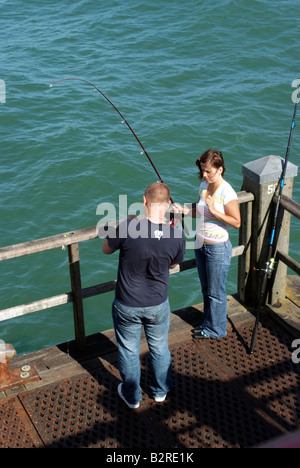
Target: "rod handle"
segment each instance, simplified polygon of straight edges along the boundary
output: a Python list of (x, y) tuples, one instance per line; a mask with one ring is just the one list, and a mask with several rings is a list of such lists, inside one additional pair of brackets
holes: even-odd
[(252, 337), (250, 349), (250, 354), (253, 354), (256, 342), (257, 335), (258, 331), (258, 326), (259, 325), (255, 324), (255, 328), (254, 326)]

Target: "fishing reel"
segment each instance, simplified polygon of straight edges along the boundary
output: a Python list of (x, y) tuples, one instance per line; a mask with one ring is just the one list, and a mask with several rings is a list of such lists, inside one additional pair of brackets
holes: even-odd
[(262, 271), (267, 274), (267, 278), (270, 279), (272, 275), (275, 268), (275, 263), (276, 263), (274, 258), (271, 258), (269, 262), (266, 262), (266, 265), (264, 269), (260, 269), (255, 267), (253, 267), (253, 269), (255, 272), (260, 271)]
[(174, 229), (176, 225), (180, 222), (180, 218), (175, 219), (175, 214), (173, 212), (169, 212), (170, 217), (169, 219), (169, 223)]

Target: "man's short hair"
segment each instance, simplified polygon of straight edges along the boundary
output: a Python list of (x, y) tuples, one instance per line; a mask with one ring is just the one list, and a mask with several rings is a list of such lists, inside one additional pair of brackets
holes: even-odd
[(170, 199), (170, 192), (169, 187), (165, 184), (160, 182), (156, 182), (151, 184), (146, 188), (145, 193), (146, 194), (144, 194), (148, 201), (148, 202), (153, 203), (169, 203)]

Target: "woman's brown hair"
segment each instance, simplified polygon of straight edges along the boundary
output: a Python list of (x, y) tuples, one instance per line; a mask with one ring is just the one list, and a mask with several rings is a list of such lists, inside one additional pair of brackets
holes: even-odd
[(203, 153), (201, 157), (196, 160), (196, 164), (199, 170), (199, 178), (203, 180), (203, 175), (201, 167), (201, 165), (209, 164), (217, 169), (221, 167), (223, 168), (222, 176), (226, 170), (223, 157), (222, 152), (215, 149), (209, 149)]

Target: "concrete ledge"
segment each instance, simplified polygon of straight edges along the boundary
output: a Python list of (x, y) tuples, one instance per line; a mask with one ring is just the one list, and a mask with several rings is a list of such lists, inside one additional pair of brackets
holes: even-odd
[(299, 338), (300, 334), (300, 277), (295, 275), (287, 276), (286, 298), (278, 304), (268, 305), (265, 306), (265, 310), (269, 313), (271, 313), (274, 318), (281, 323), (281, 325), (287, 329), (295, 338)]

